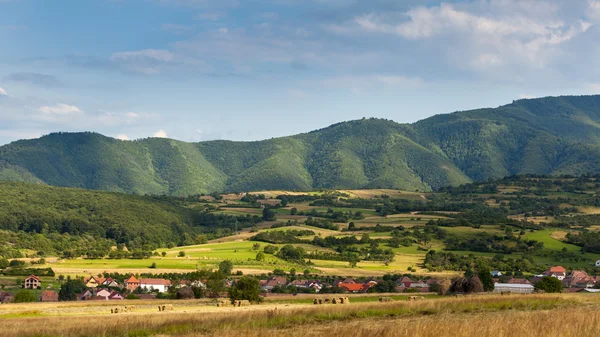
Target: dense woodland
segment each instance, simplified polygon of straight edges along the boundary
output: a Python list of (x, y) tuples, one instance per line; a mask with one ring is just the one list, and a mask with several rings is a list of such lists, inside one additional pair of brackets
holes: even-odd
[(434, 116), (413, 124), (399, 124), (389, 120), (367, 119), (339, 123), (323, 129), (303, 134), (255, 142), (212, 141), (199, 143), (187, 143), (166, 139), (147, 139), (132, 141), (121, 141), (93, 133), (59, 133), (32, 140), (19, 141), (0, 147), (0, 180), (19, 181), (61, 186), (141, 194), (163, 194), (179, 196), (218, 192), (239, 192), (257, 190), (291, 190), (388, 188), (425, 191), (517, 174), (572, 174), (599, 173), (600, 166), (600, 96), (580, 96), (576, 97), (553, 97), (518, 101), (493, 109), (481, 109)]

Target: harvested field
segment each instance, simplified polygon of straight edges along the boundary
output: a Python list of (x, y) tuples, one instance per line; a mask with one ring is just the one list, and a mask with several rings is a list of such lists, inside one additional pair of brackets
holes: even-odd
[[(163, 312), (146, 312), (137, 303), (135, 312), (116, 315), (106, 313), (110, 303), (102, 307), (103, 314), (94, 314), (93, 310), (81, 315), (86, 324), (81, 324), (81, 319), (73, 320), (65, 319), (62, 312), (68, 307), (95, 308), (79, 304), (55, 304), (56, 311), (53, 315), (42, 310), (33, 312), (37, 304), (19, 305), (21, 312), (3, 316), (3, 337), (30, 337), (43, 335), (47, 337), (142, 336), (279, 336), (283, 335), (300, 336), (346, 335), (351, 336), (517, 336), (546, 336), (550, 334), (562, 336), (595, 336), (600, 330), (600, 296), (562, 294), (558, 295), (540, 295), (506, 296), (488, 295), (427, 299), (419, 301), (399, 301), (379, 303), (355, 303), (352, 299), (348, 305), (288, 305), (266, 304), (253, 306), (220, 308), (196, 301), (173, 302), (174, 310)], [(0, 307), (0, 314), (6, 310)]]

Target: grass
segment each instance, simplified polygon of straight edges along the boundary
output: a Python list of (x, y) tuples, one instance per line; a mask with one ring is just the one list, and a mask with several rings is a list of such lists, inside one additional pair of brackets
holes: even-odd
[[(349, 305), (312, 305), (273, 303), (241, 308), (220, 308), (204, 306), (200, 303), (173, 302), (176, 310), (170, 313), (145, 312), (116, 315), (109, 315), (107, 306), (100, 307), (102, 314), (93, 313), (94, 307), (80, 307), (90, 313), (81, 313), (82, 319), (66, 319), (60, 315), (60, 309), (53, 315), (34, 317), (3, 317), (3, 337), (31, 337), (35, 336), (56, 337), (75, 337), (112, 336), (116, 337), (145, 336), (196, 336), (200, 335), (223, 336), (261, 336), (294, 335), (319, 336), (323, 335), (380, 336), (414, 335), (419, 336), (463, 336), (488, 335), (485, 331), (512, 331), (511, 337), (552, 335), (573, 336), (576, 331), (581, 336), (588, 336), (599, 331), (600, 313), (600, 296), (566, 295), (543, 295), (509, 296), (488, 295), (435, 299), (413, 302), (399, 300), (388, 303), (373, 303), (352, 298)], [(541, 323), (548, 323), (542, 331), (537, 331)], [(508, 336), (508, 333), (495, 333), (496, 336)], [(69, 309), (58, 303), (56, 308)], [(342, 334), (339, 329), (346, 329), (353, 328)], [(406, 334), (401, 331), (412, 332), (416, 334)], [(566, 325), (556, 325), (555, 321)], [(8, 309), (1, 307), (0, 312)], [(21, 306), (24, 312), (28, 308)], [(522, 330), (514, 330), (514, 326)]]

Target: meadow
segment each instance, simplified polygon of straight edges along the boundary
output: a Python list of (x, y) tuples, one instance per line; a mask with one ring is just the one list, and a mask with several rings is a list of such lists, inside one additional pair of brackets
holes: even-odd
[(118, 337), (143, 336), (277, 336), (285, 335), (298, 336), (346, 335), (351, 336), (499, 336), (546, 336), (551, 330), (562, 336), (592, 336), (600, 332), (600, 297), (593, 295), (568, 294), (548, 295), (483, 295), (460, 297), (431, 298), (423, 301), (408, 301), (398, 298), (394, 302), (382, 303), (351, 298), (351, 303), (346, 305), (317, 305), (288, 302), (272, 302), (240, 308), (218, 308), (208, 301), (172, 301), (175, 311), (161, 313), (153, 310), (154, 305), (139, 301), (126, 301), (118, 305), (136, 304), (136, 312), (112, 315), (108, 312), (112, 303), (75, 303), (12, 305), (0, 306), (3, 337), (81, 337), (105, 336)]

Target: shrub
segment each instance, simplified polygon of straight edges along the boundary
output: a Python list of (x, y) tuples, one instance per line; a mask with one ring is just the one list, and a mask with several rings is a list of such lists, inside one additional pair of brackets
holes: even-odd
[(229, 295), (232, 301), (237, 300), (247, 300), (253, 302), (261, 302), (262, 298), (259, 296), (261, 290), (259, 282), (257, 279), (249, 277), (241, 277), (229, 291)]
[(27, 290), (21, 290), (15, 294), (13, 301), (13, 303), (20, 303), (35, 302), (37, 299), (36, 294), (32, 292)]
[(556, 278), (546, 276), (539, 281), (534, 284), (536, 291), (543, 291), (546, 293), (558, 293), (562, 292), (563, 288), (563, 285), (561, 281)]
[(227, 276), (230, 275), (231, 275), (233, 268), (233, 264), (232, 262), (228, 260), (223, 260), (219, 265), (219, 272)]

